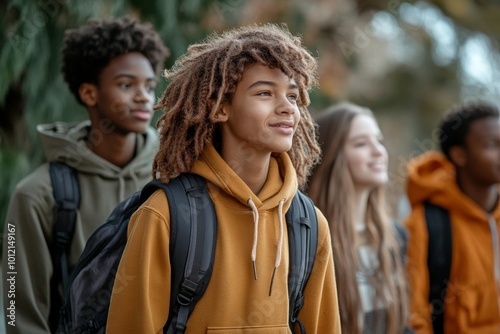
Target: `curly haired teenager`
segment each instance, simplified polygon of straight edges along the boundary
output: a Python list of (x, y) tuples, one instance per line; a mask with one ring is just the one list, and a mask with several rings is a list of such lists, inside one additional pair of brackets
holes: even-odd
[[(70, 271), (78, 259), (90, 234), (104, 221), (114, 207), (122, 200), (139, 189), (151, 179), (150, 167), (158, 144), (157, 131), (150, 126), (155, 100), (155, 87), (158, 75), (164, 64), (168, 51), (151, 25), (140, 23), (130, 17), (118, 19), (92, 20), (80, 28), (66, 31), (62, 53), (64, 77), (76, 99), (87, 109), (89, 120), (76, 124), (57, 123), (37, 126), (43, 144), (47, 160), (61, 162), (71, 166), (77, 171), (82, 196), (69, 255)], [(49, 163), (44, 163), (18, 184), (10, 202), (5, 226), (6, 230), (14, 228), (16, 240), (16, 265), (15, 298), (8, 298), (8, 285), (4, 284), (5, 308), (15, 301), (15, 321), (7, 325), (7, 333), (50, 333), (55, 327), (59, 312), (57, 298), (51, 299), (50, 283), (53, 272), (50, 249), (54, 238), (53, 232), (55, 204), (49, 171)], [(3, 281), (10, 277), (5, 265), (3, 272)], [(5, 255), (7, 242), (3, 242)]]
[[(409, 162), (407, 193), (413, 209), (406, 221), (409, 232), (407, 268), (411, 287), (411, 316), (410, 323), (417, 333), (500, 333), (500, 247), (499, 243), (500, 209), (500, 114), (497, 106), (481, 101), (458, 104), (446, 113), (438, 129), (438, 141), (442, 152), (428, 151)], [(449, 276), (431, 287), (430, 277), (443, 269), (428, 266), (428, 250), (443, 244), (445, 240), (451, 240), (451, 263), (443, 263), (442, 267), (449, 266)], [(427, 222), (432, 227), (440, 221), (426, 222), (426, 214), (430, 203), (447, 211), (450, 233), (448, 238), (437, 236), (429, 237)], [(432, 297), (431, 291), (436, 290), (440, 296)], [(441, 222), (447, 219), (438, 215)]]
[[(283, 219), (299, 186), (303, 187), (310, 169), (318, 161), (319, 151), (315, 138), (315, 127), (307, 108), (309, 101), (308, 92), (316, 83), (317, 61), (285, 27), (269, 24), (236, 28), (219, 35), (212, 35), (200, 44), (190, 46), (188, 50), (165, 75), (171, 81), (157, 106), (165, 110), (158, 122), (160, 132), (160, 147), (153, 164), (153, 177), (167, 182), (184, 172), (199, 174), (207, 180), (209, 193), (213, 200), (218, 221), (218, 231), (213, 273), (205, 294), (198, 302), (187, 323), (187, 333), (289, 333), (287, 276), (289, 271), (288, 238)], [(107, 328), (107, 333), (161, 333), (169, 315), (170, 283), (169, 247), (169, 214), (166, 196), (160, 190), (150, 197), (132, 217), (129, 227), (129, 238), (117, 273), (135, 277), (125, 286), (113, 291)], [(327, 222), (322, 214), (317, 210), (319, 224), (318, 245), (315, 263), (304, 293), (305, 301), (299, 316), (308, 333), (340, 333), (340, 328), (332, 252)]]
[(384, 197), (384, 189), (388, 181), (388, 154), (383, 142), (383, 136), (375, 118), (369, 109), (349, 103), (341, 103), (330, 108), (315, 118), (319, 127), (319, 140), (322, 152), (322, 161), (310, 176), (308, 194), (318, 207), (326, 216), (330, 226), (337, 278), (341, 319), (343, 332), (351, 334), (366, 333), (383, 334), (402, 333), (405, 329), (408, 302), (400, 242), (402, 238), (388, 218)]

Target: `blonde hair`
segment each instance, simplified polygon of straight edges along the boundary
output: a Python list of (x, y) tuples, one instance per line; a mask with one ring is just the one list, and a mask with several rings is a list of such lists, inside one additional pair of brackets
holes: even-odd
[[(321, 163), (317, 165), (309, 180), (308, 194), (329, 221), (336, 270), (341, 320), (343, 331), (350, 334), (363, 333), (358, 320), (362, 308), (358, 285), (354, 284), (359, 263), (358, 251), (356, 246), (357, 236), (354, 225), (355, 209), (354, 185), (344, 151), (345, 144), (354, 118), (359, 115), (374, 116), (369, 109), (348, 103), (344, 103), (330, 108), (316, 118), (319, 129), (319, 141), (323, 154)], [(401, 333), (406, 323), (408, 297), (405, 273), (402, 261), (401, 247), (386, 212), (383, 186), (370, 191), (366, 212), (368, 243), (376, 253), (379, 265), (373, 284), (375, 288), (375, 298), (383, 300), (388, 307), (387, 314), (387, 333)], [(388, 291), (390, 298), (385, 296)]]
[(299, 98), (297, 103), (301, 114), (301, 120), (294, 136), (292, 147), (288, 153), (296, 170), (299, 186), (303, 187), (312, 167), (319, 161), (320, 150), (316, 140), (315, 125), (307, 108), (310, 102), (308, 93), (317, 83), (317, 61), (301, 44), (300, 37), (292, 36), (285, 26), (267, 25), (253, 25), (229, 30), (221, 35), (213, 34), (201, 43), (190, 46), (187, 52), (177, 60), (173, 68), (165, 71), (163, 76), (171, 81), (155, 108), (165, 110), (157, 123), (160, 136), (160, 148), (154, 159), (153, 168), (153, 178), (159, 178), (166, 183), (181, 173), (189, 171), (207, 143), (212, 143), (216, 148), (220, 148), (220, 133), (216, 118), (216, 112), (222, 103), (230, 103), (238, 83), (247, 67), (256, 63), (279, 69), (289, 77), (295, 80), (299, 88)]

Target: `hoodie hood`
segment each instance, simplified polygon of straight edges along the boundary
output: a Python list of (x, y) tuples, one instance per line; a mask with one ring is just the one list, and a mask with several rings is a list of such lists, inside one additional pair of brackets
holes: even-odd
[[(419, 205), (427, 201), (431, 202), (451, 211), (458, 212), (462, 215), (467, 216), (480, 217), (484, 220), (486, 214), (480, 207), (461, 191), (456, 182), (456, 170), (452, 163), (442, 154), (438, 152), (430, 151), (419, 156), (410, 161), (408, 169), (408, 182), (407, 189), (408, 197), (412, 207)], [(500, 209), (497, 204), (494, 216), (500, 216)]]
[(136, 155), (132, 161), (127, 165), (123, 167), (116, 166), (95, 154), (87, 147), (85, 141), (89, 134), (90, 130), (90, 120), (78, 123), (66, 123), (60, 122), (38, 125), (37, 130), (41, 138), (45, 155), (49, 162), (54, 161), (62, 162), (71, 166), (80, 172), (100, 175), (104, 177), (115, 178), (119, 175), (126, 175), (143, 176), (151, 173), (152, 169), (152, 164), (151, 157), (154, 153), (158, 145), (158, 141), (155, 128), (149, 127), (146, 132), (137, 136), (136, 151)]
[(49, 162), (55, 161), (64, 163), (72, 167), (82, 175), (92, 175), (111, 182), (118, 181), (119, 187), (118, 186), (119, 199), (122, 200), (131, 192), (127, 189), (127, 184), (134, 186), (130, 189), (140, 189), (143, 184), (143, 180), (150, 179), (152, 171), (152, 159), (158, 146), (158, 139), (155, 128), (149, 127), (145, 133), (137, 135), (136, 148), (136, 154), (132, 160), (124, 167), (119, 167), (111, 163), (92, 152), (87, 146), (85, 141), (90, 132), (90, 120), (78, 123), (66, 123), (60, 122), (38, 125), (37, 130), (41, 138), (46, 157)]

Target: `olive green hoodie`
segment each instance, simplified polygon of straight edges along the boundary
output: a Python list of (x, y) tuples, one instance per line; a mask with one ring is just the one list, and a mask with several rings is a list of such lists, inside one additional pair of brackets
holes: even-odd
[[(7, 333), (30, 333), (28, 334), (49, 333), (48, 320), (50, 308), (50, 280), (53, 269), (49, 249), (53, 236), (54, 209), (56, 205), (53, 196), (48, 166), (46, 162), (19, 182), (11, 198), (4, 229), (3, 256), (4, 307), (9, 308), (14, 302), (14, 311), (6, 310)], [(77, 169), (81, 192), (81, 203), (71, 247), (69, 263), (72, 268), (76, 263), (90, 234), (103, 222), (118, 203), (139, 189), (151, 179), (152, 162), (158, 142), (155, 128), (149, 128), (146, 133), (138, 135), (135, 158), (122, 169), (96, 155), (87, 148), (85, 142), (90, 130), (90, 122), (86, 121), (78, 124), (57, 123), (37, 126), (40, 134), (47, 160), (64, 162)], [(15, 255), (15, 264), (11, 269), (7, 265), (7, 255)], [(15, 246), (15, 254), (7, 249), (9, 244)], [(13, 276), (14, 285), (4, 283)], [(15, 231), (11, 234), (11, 242), (8, 243), (8, 231)], [(13, 271), (17, 274), (7, 274)], [(12, 313), (15, 317), (8, 317)]]
[[(271, 160), (266, 183), (259, 194), (255, 195), (239, 176), (231, 169), (212, 146), (208, 145), (191, 171), (208, 179), (209, 193), (213, 200), (218, 221), (218, 231), (213, 273), (205, 294), (198, 302), (187, 323), (186, 333), (290, 333), (288, 322), (288, 301), (287, 278), (289, 270), (289, 256), (286, 224), (283, 220), (297, 189), (296, 174), (288, 155), (284, 153)], [(157, 190), (132, 217), (128, 230), (129, 238), (117, 274), (127, 279), (114, 286), (108, 320), (107, 333), (161, 333), (169, 313), (170, 287), (169, 238), (169, 215), (167, 199), (163, 192)], [(319, 225), (318, 246), (314, 268), (305, 290), (305, 303), (298, 317), (305, 325), (308, 333), (341, 333), (332, 252), (327, 222), (323, 215), (317, 210)], [(271, 295), (269, 293), (273, 271), (277, 267)], [(257, 279), (254, 278), (252, 259), (256, 262)]]

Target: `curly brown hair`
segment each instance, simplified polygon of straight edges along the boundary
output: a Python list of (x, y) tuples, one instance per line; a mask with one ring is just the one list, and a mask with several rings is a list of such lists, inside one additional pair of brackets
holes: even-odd
[(169, 56), (169, 51), (158, 34), (150, 23), (140, 23), (134, 18), (130, 16), (125, 16), (121, 18), (108, 18), (100, 20), (92, 19), (78, 29), (69, 29), (65, 32), (64, 45), (62, 52), (63, 64), (62, 72), (65, 80), (68, 84), (71, 91), (79, 103), (83, 104), (79, 94), (79, 89), (82, 83), (92, 83), (97, 84), (101, 72), (114, 57), (133, 52), (140, 52), (148, 59), (156, 74), (164, 68), (165, 59)]
[(256, 63), (279, 69), (290, 78), (295, 80), (299, 88), (299, 98), (297, 102), (301, 115), (301, 119), (294, 137), (292, 147), (288, 152), (297, 173), (299, 187), (304, 187), (311, 169), (319, 160), (320, 150), (316, 140), (316, 131), (315, 124), (307, 108), (310, 102), (308, 92), (317, 85), (317, 60), (302, 46), (300, 37), (292, 35), (285, 25), (267, 24), (263, 25), (252, 25), (233, 29), (220, 34), (214, 33), (199, 44), (191, 45), (185, 54), (178, 59), (171, 70), (165, 70), (164, 75), (170, 82), (155, 109), (164, 109), (164, 113), (157, 121), (160, 137), (160, 146), (153, 163), (153, 177), (167, 183), (181, 173), (189, 171), (207, 143), (212, 143), (218, 150), (221, 144), (216, 112), (223, 103), (230, 103), (239, 82), (248, 66)]

